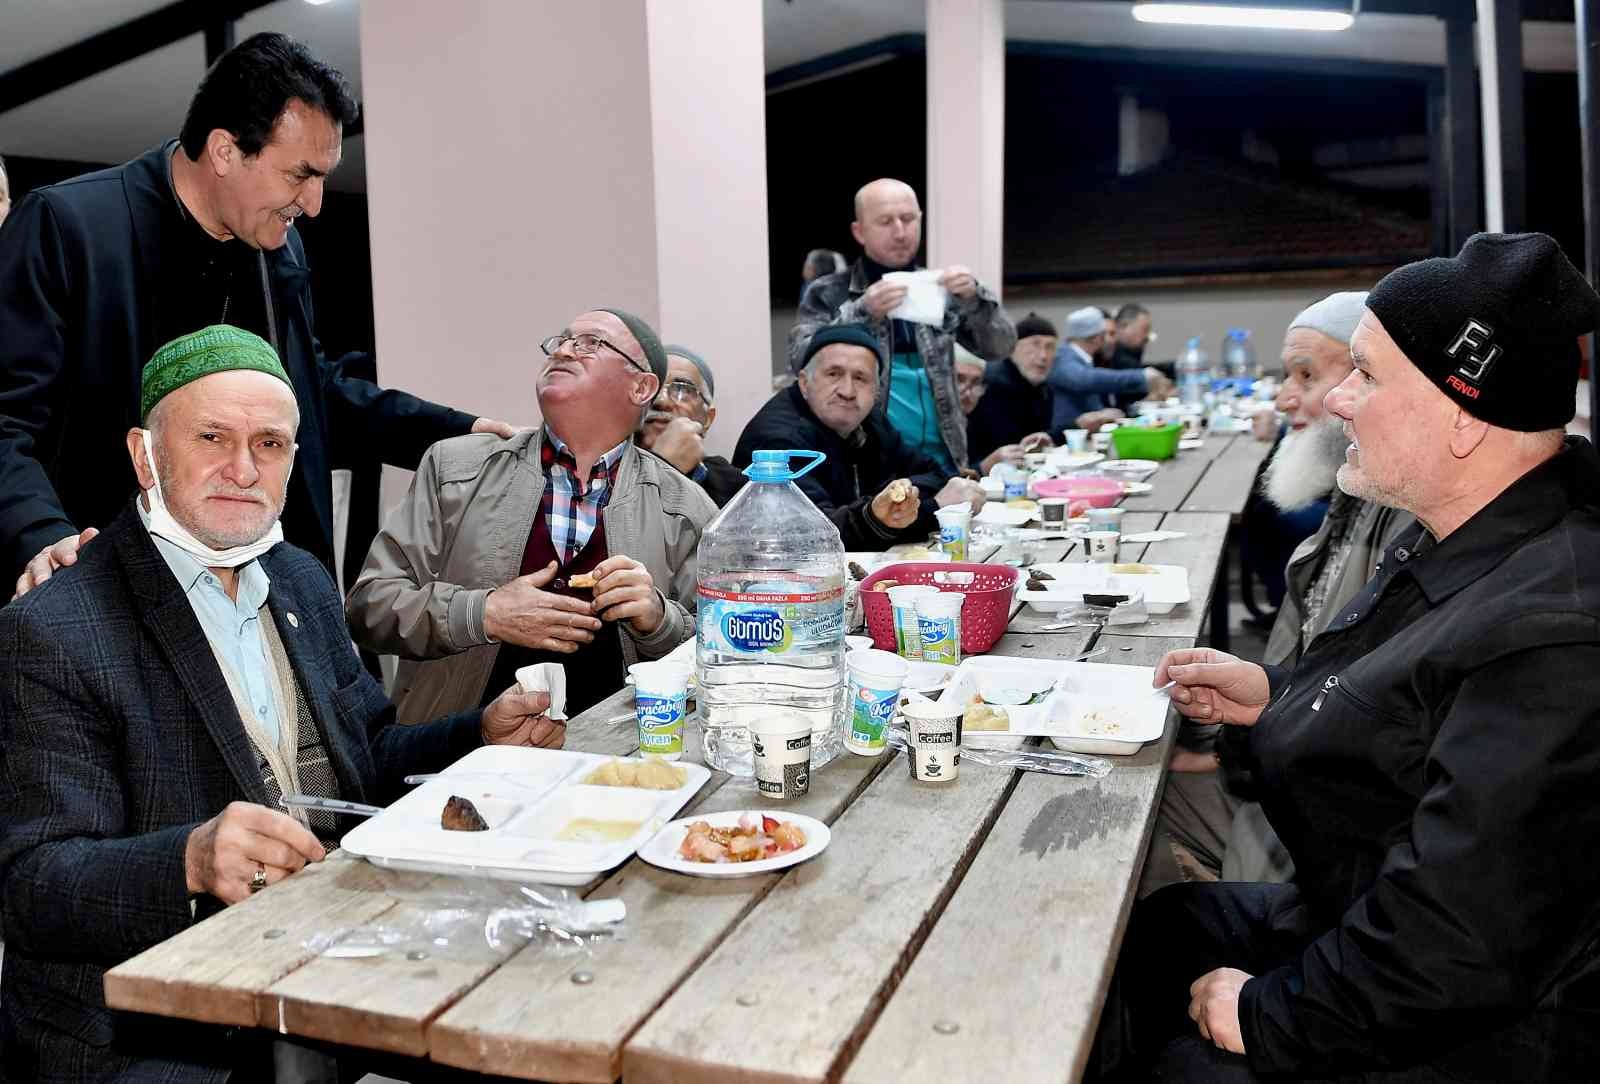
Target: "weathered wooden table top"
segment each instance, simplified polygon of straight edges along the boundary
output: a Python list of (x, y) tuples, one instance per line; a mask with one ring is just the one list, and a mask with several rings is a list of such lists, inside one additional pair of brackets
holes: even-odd
[[(127, 961), (106, 976), (107, 1001), (114, 1007), (281, 1033), (424, 1058), (447, 1065), (519, 1078), (573, 1081), (902, 1081), (1075, 1080), (1087, 1057), (1143, 859), (1174, 728), (1171, 715), (1166, 734), (1097, 780), (1027, 773), (968, 762), (954, 785), (915, 784), (901, 756), (842, 757), (813, 775), (809, 794), (785, 808), (828, 822), (835, 833), (828, 850), (808, 863), (763, 876), (720, 881), (683, 877), (634, 860), (576, 891), (590, 899), (621, 898), (629, 909), (625, 939), (595, 941), (581, 954), (531, 945), (507, 956), (485, 951), (350, 959), (321, 955), (306, 941), (315, 932), (382, 921), (403, 926), (451, 878), (393, 873), (339, 854)], [(1193, 645), (1226, 532), (1227, 511), (1129, 515), (1128, 531), (1164, 525), (1188, 531), (1186, 539), (1150, 545), (1123, 557), (1189, 564), (1194, 599), (1164, 618), (1116, 634), (1035, 632), (1038, 622), (1019, 614), (992, 653), (1065, 660), (1098, 643), (1112, 649), (1097, 662), (1153, 665), (1167, 649)], [(624, 755), (638, 748), (627, 688), (569, 722), (568, 749)], [(763, 806), (750, 783), (717, 772), (681, 815)]]

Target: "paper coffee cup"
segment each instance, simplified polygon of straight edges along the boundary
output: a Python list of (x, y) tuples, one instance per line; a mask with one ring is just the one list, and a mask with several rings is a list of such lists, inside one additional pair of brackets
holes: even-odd
[(959, 771), (963, 713), (961, 705), (930, 701), (911, 701), (901, 710), (909, 731), (908, 754), (912, 779), (923, 782), (946, 782), (956, 780)]
[(937, 592), (931, 595), (917, 597), (914, 601), (919, 631), (921, 658), (926, 661), (955, 665), (961, 662), (961, 615), (966, 596), (960, 592)]
[(1069, 517), (1070, 502), (1069, 498), (1053, 497), (1039, 498), (1039, 518), (1042, 527), (1047, 530), (1064, 530), (1067, 525), (1066, 521)]
[(849, 671), (848, 700), (844, 744), (849, 751), (866, 756), (880, 756), (886, 745), (885, 732), (896, 711), (901, 690), (909, 670), (907, 661), (892, 653), (870, 649), (849, 651), (844, 657)]
[(1090, 531), (1085, 537), (1089, 559), (1094, 562), (1105, 563), (1113, 563), (1117, 560), (1120, 537), (1119, 531)]
[(689, 667), (662, 660), (633, 665), (629, 670), (635, 680), (636, 721), (638, 726), (640, 753), (645, 756), (665, 760), (679, 760), (683, 751), (683, 732)]
[(812, 747), (812, 730), (809, 720), (792, 713), (773, 712), (757, 719), (749, 725), (757, 790), (763, 797), (782, 800), (801, 796), (808, 792)]
[(950, 555), (953, 561), (965, 561), (967, 557), (968, 540), (970, 535), (971, 505), (964, 502), (938, 509), (935, 514), (939, 525), (939, 543), (942, 550)]
[(921, 642), (918, 619), (914, 609), (914, 601), (917, 597), (939, 593), (939, 589), (930, 585), (907, 584), (890, 588), (887, 593), (892, 608), (896, 634), (896, 651), (903, 657), (910, 659), (922, 659)]

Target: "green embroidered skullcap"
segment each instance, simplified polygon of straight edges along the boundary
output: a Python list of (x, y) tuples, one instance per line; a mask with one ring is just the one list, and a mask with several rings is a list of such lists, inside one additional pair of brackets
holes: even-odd
[(617, 308), (602, 307), (594, 311), (606, 312), (618, 318), (628, 329), (638, 342), (645, 356), (645, 361), (649, 368), (657, 377), (660, 384), (666, 384), (668, 364), (666, 352), (658, 336), (646, 321), (634, 314)]
[(202, 377), (223, 371), (254, 370), (276, 377), (293, 391), (292, 383), (271, 345), (255, 334), (230, 325), (214, 325), (181, 337), (161, 347), (142, 369), (140, 415), (142, 426), (155, 405), (168, 394)]

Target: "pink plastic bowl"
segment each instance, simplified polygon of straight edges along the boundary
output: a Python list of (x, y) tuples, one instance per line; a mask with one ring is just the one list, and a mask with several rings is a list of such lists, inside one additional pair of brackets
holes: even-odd
[(1070, 477), (1066, 478), (1041, 480), (1033, 484), (1038, 497), (1062, 497), (1085, 502), (1091, 507), (1111, 507), (1124, 495), (1124, 488), (1121, 482), (1113, 479)]

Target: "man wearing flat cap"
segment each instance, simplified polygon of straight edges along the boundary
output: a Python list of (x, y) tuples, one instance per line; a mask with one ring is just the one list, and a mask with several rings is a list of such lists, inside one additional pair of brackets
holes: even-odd
[(984, 371), (985, 393), (968, 416), (969, 457), (979, 465), (995, 454), (1014, 465), (1021, 466), (1024, 454), (1056, 443), (1050, 429), (1053, 396), (1046, 383), (1059, 342), (1055, 326), (1047, 319), (1031, 312), (1017, 323), (1017, 343), (1010, 357), (988, 362)]
[(1600, 462), (1588, 440), (1564, 437), (1579, 372), (1578, 338), (1600, 323), (1600, 298), (1547, 236), (1478, 234), (1454, 257), (1405, 265), (1376, 284), (1350, 346), (1354, 370), (1325, 397), (1350, 441), (1337, 480), (1344, 492), (1409, 511), (1420, 521), (1387, 549), (1376, 575), (1307, 646), (1293, 670), (1255, 665), (1203, 647), (1170, 652), (1153, 675), (1188, 719), (1239, 728), (1269, 817), (1297, 866), (1294, 885), (1184, 884), (1160, 890), (1137, 907), (1118, 968), (1125, 1012), (1107, 1011), (1107, 1027), (1137, 1053), (1130, 1071), (1183, 1080), (1321, 1079), (1402, 1081), (1574, 1081), (1600, 1078), (1600, 864), (1600, 804), (1593, 800), (1600, 753)]
[(540, 344), (546, 358), (534, 385), (545, 424), (507, 439), (474, 434), (441, 442), (427, 452), (406, 496), (381, 529), (346, 603), (351, 634), (365, 648), (402, 657), (395, 693), (402, 723), (476, 706), (528, 664), (550, 661), (565, 665), (569, 712), (581, 711), (621, 688), (629, 664), (662, 657), (692, 635), (697, 543), (717, 508), (702, 488), (664, 460), (635, 444), (633, 436), (669, 374), (667, 352), (646, 321), (618, 308), (585, 311)]
[(1064, 331), (1064, 340), (1056, 354), (1047, 380), (1053, 399), (1050, 428), (1053, 433), (1074, 427), (1094, 431), (1108, 422), (1123, 418), (1123, 412), (1115, 406), (1118, 396), (1137, 395), (1163, 399), (1174, 390), (1171, 382), (1155, 368), (1127, 369), (1097, 368), (1093, 360), (1105, 342), (1105, 324), (1101, 309), (1087, 305), (1069, 314)]
[(75, 561), (0, 613), (0, 894), (6, 943), (0, 985), (0, 1078), (17, 1081), (146, 1080), (212, 1082), (274, 1058), (271, 1041), (198, 1025), (114, 1015), (102, 999), (103, 972), (215, 912), (320, 860), (349, 824), (331, 814), (284, 808), (280, 800), (290, 793), (386, 804), (403, 794), (406, 774), (437, 771), (483, 743), (560, 745), (565, 729), (543, 716), (549, 696), (510, 689), (486, 706), (413, 728), (393, 725), (394, 709), (351, 650), (337, 590), (317, 558), (282, 541), (281, 521), (300, 415), (289, 375), (268, 342), (246, 331), (219, 324), (163, 346), (142, 370), (139, 424), (124, 435), (140, 492)]
[(925, 540), (937, 526), (936, 508), (969, 501), (975, 513), (983, 504), (983, 491), (977, 483), (956, 476), (913, 447), (874, 410), (879, 385), (878, 371), (884, 361), (880, 342), (870, 329), (857, 325), (837, 325), (819, 330), (809, 341), (797, 382), (777, 392), (754, 416), (739, 438), (733, 463), (747, 467), (758, 449), (823, 451), (827, 459), (795, 483), (839, 529), (846, 550), (881, 550), (896, 542)]

